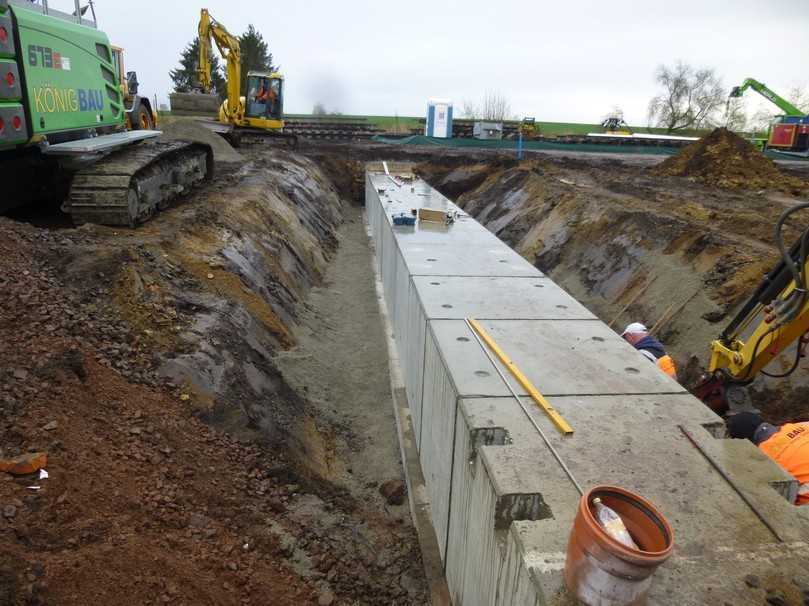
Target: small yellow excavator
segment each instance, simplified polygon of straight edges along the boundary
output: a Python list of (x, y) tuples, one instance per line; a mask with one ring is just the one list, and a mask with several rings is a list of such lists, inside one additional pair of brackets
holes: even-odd
[[(711, 343), (711, 356), (708, 371), (692, 391), (718, 414), (753, 408), (745, 387), (760, 374), (775, 378), (784, 378), (797, 370), (809, 342), (809, 228), (805, 229), (789, 249), (785, 245), (782, 232), (785, 221), (797, 212), (809, 209), (809, 203), (802, 203), (785, 210), (775, 226), (776, 243), (782, 258), (764, 278), (717, 340)], [(766, 367), (794, 342), (795, 346), (794, 360), (790, 367), (782, 372), (768, 372)]]
[(199, 39), (199, 60), (197, 75), (201, 88), (208, 93), (212, 88), (210, 56), (211, 40), (215, 43), (226, 64), (227, 97), (219, 109), (219, 122), (233, 127), (226, 133), (236, 145), (243, 134), (261, 137), (276, 137), (286, 139), (293, 147), (297, 142), (295, 135), (284, 132), (283, 108), (283, 92), (284, 77), (278, 72), (248, 71), (246, 96), (241, 96), (241, 52), (239, 40), (228, 32), (226, 27), (210, 16), (208, 9), (202, 8), (198, 27)]

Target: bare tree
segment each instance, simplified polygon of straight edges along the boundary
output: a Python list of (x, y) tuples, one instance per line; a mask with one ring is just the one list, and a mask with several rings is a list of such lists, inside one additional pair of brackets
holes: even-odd
[(496, 91), (491, 90), (487, 90), (479, 103), (464, 99), (462, 105), (462, 115), (466, 118), (500, 122), (511, 118), (511, 108), (510, 103), (504, 95)]
[[(765, 106), (761, 106), (752, 116), (750, 122), (753, 129), (759, 131), (765, 131), (776, 119), (782, 112), (769, 103)], [(792, 87), (786, 97), (788, 101), (806, 113), (809, 113), (809, 90), (804, 86), (797, 85)]]
[(728, 129), (732, 131), (743, 131), (747, 128), (748, 120), (747, 115), (741, 98), (729, 98), (726, 103), (725, 110), (723, 115), (722, 124)]
[(462, 116), (469, 119), (478, 119), (481, 115), (481, 111), (479, 105), (472, 101), (465, 98), (462, 102)]
[(313, 115), (323, 115), (327, 114), (327, 111), (325, 105), (321, 102), (316, 102), (313, 107), (312, 112)]
[(799, 85), (791, 87), (787, 99), (794, 105), (805, 113), (809, 113), (809, 90), (804, 86)]
[(649, 106), (649, 121), (667, 129), (668, 132), (690, 128), (703, 128), (717, 124), (717, 115), (724, 107), (728, 95), (714, 69), (708, 68), (697, 69), (680, 61), (672, 67), (660, 65), (654, 77), (663, 90), (660, 94), (651, 99)]
[(483, 100), (483, 104), (482, 115), (483, 119), (491, 121), (503, 121), (508, 119), (511, 114), (511, 107), (507, 98), (502, 94), (496, 91), (490, 90), (485, 93)]

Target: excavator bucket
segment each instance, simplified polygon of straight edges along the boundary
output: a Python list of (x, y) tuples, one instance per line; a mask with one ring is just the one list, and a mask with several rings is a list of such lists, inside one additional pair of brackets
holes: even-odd
[(221, 101), (218, 96), (214, 94), (209, 94), (193, 92), (189, 93), (170, 93), (170, 102), (172, 112), (185, 112), (197, 114), (207, 114), (213, 117), (218, 116)]
[(729, 97), (734, 98), (741, 97), (742, 95), (741, 87), (737, 86), (734, 86), (731, 90)]

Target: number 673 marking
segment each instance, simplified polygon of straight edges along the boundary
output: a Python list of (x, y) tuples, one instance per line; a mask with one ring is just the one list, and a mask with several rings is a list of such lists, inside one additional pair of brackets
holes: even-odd
[(35, 45), (28, 45), (28, 57), (29, 65), (37, 67), (36, 66), (40, 65), (45, 68), (53, 68), (53, 53), (52, 48)]

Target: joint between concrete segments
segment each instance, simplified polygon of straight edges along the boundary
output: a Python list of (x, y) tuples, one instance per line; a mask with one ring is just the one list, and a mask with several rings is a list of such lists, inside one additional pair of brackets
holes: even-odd
[(553, 518), (552, 512), (541, 493), (529, 493), (525, 494), (509, 494), (498, 497), (495, 509), (495, 530), (507, 530), (513, 521), (535, 521)]

